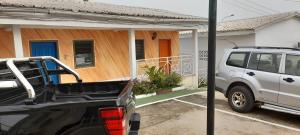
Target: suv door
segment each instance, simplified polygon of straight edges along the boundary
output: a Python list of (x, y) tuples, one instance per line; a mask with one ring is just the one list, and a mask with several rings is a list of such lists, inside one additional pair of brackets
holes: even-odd
[(292, 107), (300, 108), (300, 64), (300, 55), (286, 54), (284, 68), (284, 74), (281, 75), (280, 80), (280, 90), (278, 100), (279, 104), (286, 105)]
[(252, 84), (255, 89), (253, 90), (256, 94), (256, 100), (260, 100), (261, 101), (277, 103), (278, 94), (279, 90), (279, 77), (280, 79), (279, 69), (281, 61), (282, 54), (270, 53), (259, 53), (253, 52), (250, 57), (250, 59), (247, 68), (243, 77), (246, 80), (251, 84)]

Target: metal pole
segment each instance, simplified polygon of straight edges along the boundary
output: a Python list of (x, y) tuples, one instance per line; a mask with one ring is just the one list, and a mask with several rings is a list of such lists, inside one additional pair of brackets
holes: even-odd
[(217, 8), (217, 0), (209, 0), (209, 17), (208, 36), (208, 78), (207, 76), (208, 81), (207, 106), (207, 135), (214, 135), (214, 124), (215, 102), (214, 104), (215, 96), (215, 67), (216, 47), (216, 28)]

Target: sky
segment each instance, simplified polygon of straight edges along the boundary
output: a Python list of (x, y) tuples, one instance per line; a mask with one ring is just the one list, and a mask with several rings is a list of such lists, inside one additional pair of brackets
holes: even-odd
[[(246, 18), (265, 15), (291, 11), (300, 11), (300, 0), (218, 0), (218, 21), (222, 21)], [(180, 13), (193, 15), (201, 17), (208, 17), (208, 10), (209, 0), (90, 0), (93, 1), (124, 5), (144, 7), (164, 9)]]

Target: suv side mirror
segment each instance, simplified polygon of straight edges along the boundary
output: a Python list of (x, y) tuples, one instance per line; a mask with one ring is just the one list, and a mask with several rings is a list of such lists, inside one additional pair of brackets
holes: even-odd
[(0, 89), (8, 89), (17, 88), (18, 86), (17, 82), (15, 81), (0, 81)]

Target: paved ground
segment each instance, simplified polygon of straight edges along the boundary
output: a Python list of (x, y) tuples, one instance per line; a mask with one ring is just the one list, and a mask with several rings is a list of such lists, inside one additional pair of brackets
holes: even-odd
[[(171, 100), (158, 103), (138, 108), (137, 112), (141, 113), (142, 117), (141, 131), (140, 135), (202, 135), (206, 134), (206, 93), (201, 93), (179, 98), (175, 98)], [(216, 117), (215, 134), (218, 135), (271, 135), (300, 135), (300, 117), (288, 114), (280, 113), (266, 110), (256, 109), (251, 113), (247, 114), (241, 114), (234, 112), (230, 109), (224, 96), (219, 93), (216, 93)]]

